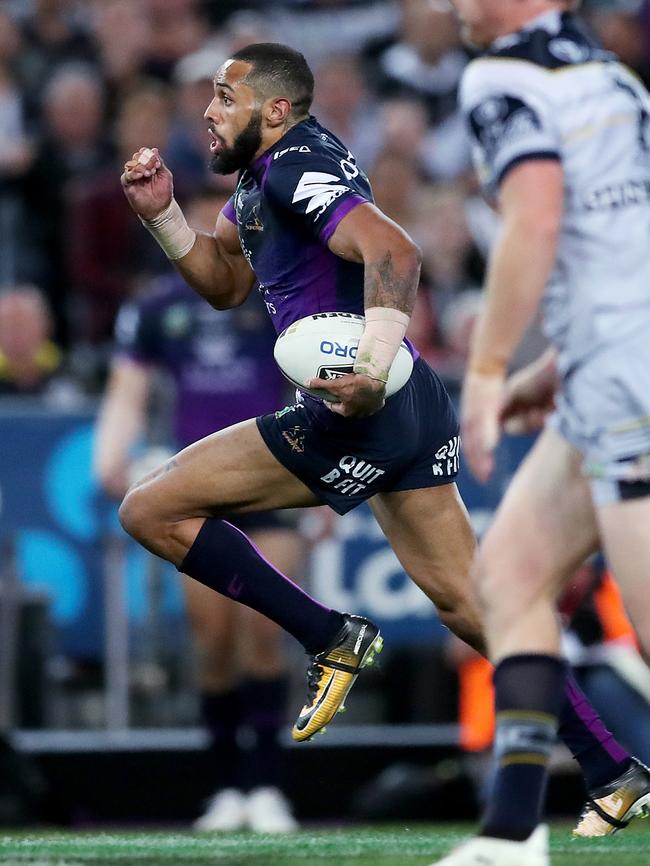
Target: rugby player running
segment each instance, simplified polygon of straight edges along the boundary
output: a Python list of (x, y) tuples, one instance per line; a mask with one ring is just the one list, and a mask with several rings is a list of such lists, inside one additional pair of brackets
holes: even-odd
[[(172, 177), (157, 150), (142, 147), (126, 165), (122, 181), (128, 201), (189, 284), (215, 308), (240, 305), (257, 284), (278, 332), (303, 316), (337, 310), (367, 316), (353, 374), (317, 386), (328, 389), (340, 402), (331, 405), (302, 392), (295, 405), (220, 431), (191, 446), (128, 492), (119, 512), (124, 528), (140, 543), (198, 581), (263, 613), (293, 635), (313, 658), (308, 671), (308, 696), (292, 731), (295, 740), (309, 739), (336, 714), (364, 662), (379, 648), (377, 626), (366, 619), (324, 608), (266, 562), (246, 538), (220, 515), (326, 504), (342, 515), (366, 499), (405, 571), (435, 604), (443, 623), (475, 648), (484, 651), (478, 606), (468, 577), (475, 548), (474, 534), (454, 481), (458, 470), (458, 429), (453, 407), (440, 380), (413, 348), (414, 370), (406, 386), (385, 401), (386, 377), (407, 327), (419, 280), (420, 254), (408, 235), (374, 206), (368, 181), (348, 149), (310, 114), (314, 77), (301, 53), (281, 45), (264, 43), (242, 48), (220, 67), (215, 78), (215, 95), (205, 114), (212, 138), (212, 169), (218, 173), (241, 172), (234, 196), (218, 217), (213, 236), (192, 231), (173, 197)], [(590, 787), (596, 779), (614, 780), (630, 766), (630, 756), (616, 744), (572, 681), (568, 683), (560, 732), (580, 764)]]

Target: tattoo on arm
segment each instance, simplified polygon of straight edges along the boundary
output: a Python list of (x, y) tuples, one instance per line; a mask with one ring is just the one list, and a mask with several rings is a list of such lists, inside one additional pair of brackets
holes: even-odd
[(398, 270), (393, 261), (390, 249), (384, 255), (381, 260), (368, 262), (365, 268), (364, 286), (365, 308), (378, 307), (389, 307), (410, 314), (414, 306), (419, 280), (420, 265), (416, 260), (410, 261), (407, 267), (401, 266)]

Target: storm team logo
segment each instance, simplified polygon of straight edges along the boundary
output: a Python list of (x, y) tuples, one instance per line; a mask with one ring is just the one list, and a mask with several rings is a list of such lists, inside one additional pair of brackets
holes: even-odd
[(307, 200), (306, 214), (317, 211), (316, 217), (320, 216), (335, 200), (346, 192), (350, 192), (350, 187), (341, 183), (341, 178), (328, 173), (308, 171), (303, 173), (293, 195), (292, 202), (295, 203)]
[(304, 444), (305, 434), (302, 427), (296, 426), (286, 430), (282, 431), (282, 435), (289, 445), (292, 452), (301, 454), (304, 453)]

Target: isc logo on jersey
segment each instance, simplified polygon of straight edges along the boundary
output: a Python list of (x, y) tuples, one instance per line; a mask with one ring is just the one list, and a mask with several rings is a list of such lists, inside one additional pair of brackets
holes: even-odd
[(281, 150), (274, 153), (273, 158), (275, 160), (279, 159), (286, 154), (292, 152), (307, 153), (311, 153), (311, 149), (306, 145), (299, 146), (295, 145)]

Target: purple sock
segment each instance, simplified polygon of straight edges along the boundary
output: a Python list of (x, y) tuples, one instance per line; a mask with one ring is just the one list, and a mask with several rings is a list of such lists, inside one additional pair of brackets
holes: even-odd
[(342, 614), (322, 606), (270, 564), (243, 533), (224, 520), (209, 517), (204, 523), (178, 570), (214, 590), (263, 614), (295, 637), (311, 655), (317, 653), (330, 646), (343, 624)]
[(570, 673), (566, 681), (565, 698), (561, 713), (558, 734), (581, 767), (588, 788), (593, 789), (609, 782), (626, 771), (632, 762), (630, 754), (616, 741), (613, 735), (606, 727)]

